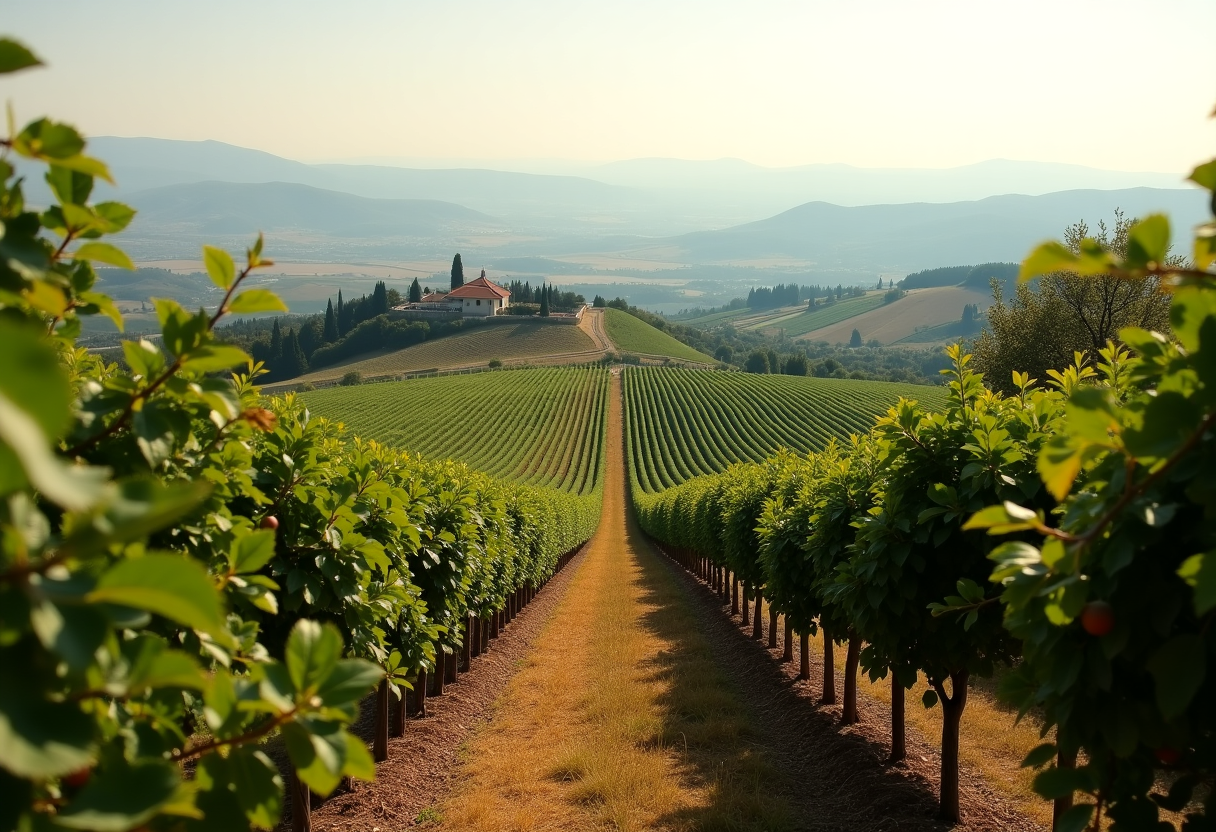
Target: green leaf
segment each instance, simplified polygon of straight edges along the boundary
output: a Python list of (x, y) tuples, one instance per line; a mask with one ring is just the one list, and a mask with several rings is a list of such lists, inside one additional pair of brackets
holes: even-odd
[(231, 256), (225, 251), (208, 245), (203, 245), (203, 259), (206, 270), (213, 283), (221, 289), (226, 290), (230, 288), (234, 281), (236, 275), (234, 262)]
[(93, 663), (95, 651), (102, 645), (109, 631), (109, 623), (99, 609), (91, 606), (67, 603), (60, 605), (45, 598), (32, 606), (30, 613), (31, 627), (44, 647), (58, 655), (72, 670), (83, 671)]
[(318, 688), (317, 693), (326, 707), (344, 708), (356, 704), (374, 688), (384, 676), (384, 671), (376, 665), (363, 660), (353, 659), (346, 659), (339, 662)]
[[(97, 292), (85, 291), (78, 294), (78, 300), (83, 304), (89, 307), (96, 307), (97, 312), (105, 315), (114, 323), (116, 328), (121, 332), (125, 329), (123, 317), (119, 309), (109, 296)], [(87, 313), (92, 310), (83, 309), (78, 305), (77, 309), (78, 313)]]
[(1163, 716), (1168, 720), (1183, 714), (1204, 682), (1206, 667), (1204, 641), (1201, 635), (1193, 634), (1179, 634), (1165, 642), (1150, 659), (1146, 666), (1154, 678), (1157, 704)]
[(45, 176), (46, 181), (61, 203), (79, 205), (85, 205), (92, 191), (94, 180), (92, 176), (66, 168), (51, 164)]
[(224, 344), (208, 344), (195, 348), (189, 352), (182, 366), (193, 371), (207, 373), (227, 369), (245, 364), (250, 358), (240, 347)]
[(111, 244), (98, 242), (88, 242), (83, 244), (71, 255), (73, 258), (98, 262), (133, 271), (136, 267), (127, 254)]
[(47, 438), (33, 419), (24, 411), (18, 408), (4, 392), (0, 382), (0, 495), (23, 489), (26, 481), (53, 503), (69, 510), (81, 511), (91, 507), (104, 497), (107, 469), (71, 465), (53, 454), (48, 447)]
[(86, 598), (91, 603), (106, 602), (120, 604), (158, 614), (181, 625), (202, 631), (217, 639), (229, 640), (224, 611), (220, 597), (204, 567), (196, 561), (172, 554), (154, 554), (139, 558), (125, 558), (103, 573), (96, 587)]
[(1087, 829), (1095, 807), (1091, 804), (1077, 804), (1065, 811), (1055, 823), (1054, 832), (1083, 832)]
[(93, 762), (95, 722), (74, 702), (52, 702), (37, 698), (31, 685), (13, 672), (0, 673), (0, 767), (20, 777), (36, 779), (60, 776), (85, 768)]
[(98, 159), (80, 155), (55, 158), (55, 165), (105, 179), (109, 183), (113, 184), (114, 181), (106, 165)]
[(1167, 257), (1170, 241), (1170, 226), (1168, 218), (1162, 214), (1153, 214), (1134, 224), (1128, 231), (1126, 265), (1131, 268), (1143, 268), (1153, 263), (1162, 264)]
[(245, 314), (274, 311), (289, 312), (288, 308), (278, 296), (270, 290), (255, 288), (244, 291), (235, 297), (229, 304), (228, 311), (232, 313)]
[(1193, 555), (1184, 561), (1177, 573), (1194, 591), (1193, 605), (1197, 616), (1203, 616), (1216, 606), (1216, 553), (1209, 552)]
[(1031, 750), (1026, 756), (1021, 764), (1021, 768), (1037, 768), (1046, 764), (1055, 758), (1058, 750), (1055, 744), (1051, 743), (1043, 743)]
[(23, 45), (18, 42), (8, 38), (0, 38), (0, 74), (11, 73), (26, 68), (43, 65), (42, 61)]
[(1040, 245), (1033, 250), (1022, 263), (1018, 279), (1023, 282), (1045, 274), (1069, 270), (1078, 262), (1077, 256), (1066, 247), (1059, 242), (1051, 241)]
[(158, 637), (149, 635), (143, 635), (122, 643), (122, 651), (129, 664), (126, 686), (127, 690), (138, 695), (147, 689), (165, 687), (182, 688), (201, 691), (207, 686), (207, 680), (193, 658), (185, 652), (168, 648), (166, 642)]
[(336, 627), (329, 622), (322, 624), (302, 618), (293, 628), (286, 646), (285, 663), (292, 682), (298, 694), (313, 689), (325, 680), (333, 670), (341, 655), (343, 647), (342, 638)]
[(1187, 351), (1194, 353), (1206, 345), (1209, 350), (1216, 350), (1216, 318), (1216, 293), (1207, 287), (1191, 286), (1184, 286), (1174, 290), (1170, 311), (1171, 327), (1174, 335)]
[(939, 700), (938, 695), (935, 690), (930, 689), (925, 691), (922, 697), (922, 703), (926, 709), (936, 707)]
[(283, 782), (276, 766), (264, 752), (247, 748), (235, 749), (227, 758), (216, 755), (208, 755), (199, 762), (200, 785), (206, 790), (233, 791), (249, 823), (262, 829), (274, 829), (278, 823), (282, 809)]
[(105, 222), (105, 233), (113, 234), (123, 231), (130, 223), (136, 214), (136, 210), (122, 203), (113, 201), (108, 201), (94, 205), (93, 210), (95, 215)]
[(246, 574), (258, 571), (275, 556), (275, 533), (271, 530), (256, 530), (237, 539), (228, 556), (231, 568), (233, 574)]
[(144, 761), (129, 765), (120, 759), (114, 767), (98, 772), (81, 791), (56, 817), (56, 824), (74, 829), (90, 830), (94, 832), (123, 832), (143, 824), (155, 816), (158, 810), (173, 799), (180, 783), (180, 776), (176, 767), (168, 763)]
[(1079, 791), (1089, 793), (1092, 789), (1091, 777), (1084, 769), (1052, 767), (1042, 771), (1034, 778), (1033, 785), (1034, 791), (1047, 800), (1070, 796)]
[(302, 718), (284, 726), (282, 732), (289, 756), (298, 776), (313, 791), (321, 795), (327, 795), (338, 785), (346, 767), (350, 748), (346, 738), (347, 734), (339, 723)]
[(1216, 191), (1216, 159), (1198, 166), (1194, 169), (1188, 178), (1191, 181), (1210, 191)]

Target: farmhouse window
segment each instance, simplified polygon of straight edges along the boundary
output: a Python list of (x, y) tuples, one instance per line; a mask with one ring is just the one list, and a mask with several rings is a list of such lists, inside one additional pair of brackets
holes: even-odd
[(477, 299), (476, 304), (478, 306), (482, 305), (481, 304), (481, 300), (479, 299)]

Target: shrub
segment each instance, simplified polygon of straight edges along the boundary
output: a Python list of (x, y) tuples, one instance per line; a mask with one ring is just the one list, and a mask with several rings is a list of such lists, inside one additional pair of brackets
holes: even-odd
[(358, 371), (349, 371), (342, 376), (340, 383), (343, 386), (356, 386), (362, 383), (362, 374)]

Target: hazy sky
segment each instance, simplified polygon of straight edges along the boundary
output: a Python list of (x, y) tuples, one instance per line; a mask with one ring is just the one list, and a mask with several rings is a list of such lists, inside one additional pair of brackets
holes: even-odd
[[(0, 31), (18, 35), (51, 65), (0, 83), (21, 119), (49, 113), (95, 134), (220, 140), (303, 160), (368, 157), (621, 159), (648, 156), (695, 158), (737, 157), (770, 167), (835, 161), (864, 166), (945, 167), (996, 158), (1067, 162), (1124, 170), (1182, 171), (1216, 153), (1216, 124), (1208, 116), (1216, 102), (1216, 3), (1211, 0), (871, 0), (867, 2), (755, 0), (333, 0), (59, 0), (55, 3), (0, 0)], [(1154, 127), (1129, 126), (1142, 114)]]

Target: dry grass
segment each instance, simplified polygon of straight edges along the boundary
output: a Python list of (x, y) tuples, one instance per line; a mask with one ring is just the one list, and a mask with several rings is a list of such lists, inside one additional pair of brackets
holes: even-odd
[[(1027, 753), (1045, 740), (1040, 738), (1040, 724), (1030, 716), (1015, 725), (1016, 711), (998, 702), (994, 694), (995, 684), (988, 680), (973, 680), (963, 718), (960, 746), (960, 763), (984, 777), (998, 792), (1008, 797), (1013, 808), (1043, 826), (1051, 827), (1052, 805), (1033, 792), (1032, 783), (1036, 771), (1019, 767)], [(909, 732), (916, 731), (932, 747), (940, 749), (942, 708), (925, 709), (919, 698), (928, 685), (919, 683), (906, 693), (906, 721)], [(890, 707), (890, 679), (871, 683), (864, 673), (859, 675), (858, 694)], [(839, 673), (844, 657), (839, 647), (835, 652), (838, 672), (837, 694), (843, 690), (843, 675)], [(811, 639), (812, 655), (822, 657), (822, 639)], [(820, 676), (813, 674), (816, 686)]]
[(571, 829), (776, 830), (788, 826), (786, 804), (770, 790), (779, 778), (770, 763), (748, 747), (748, 714), (738, 695), (725, 683), (706, 638), (697, 631), (694, 615), (670, 573), (649, 556), (639, 559), (640, 534), (625, 518), (618, 378), (614, 378), (608, 459), (603, 523), (563, 602), (523, 668), (498, 701), (493, 718), (471, 742), (468, 760), (458, 779), (464, 784), (442, 809), (444, 828), (466, 830), (567, 830)]

